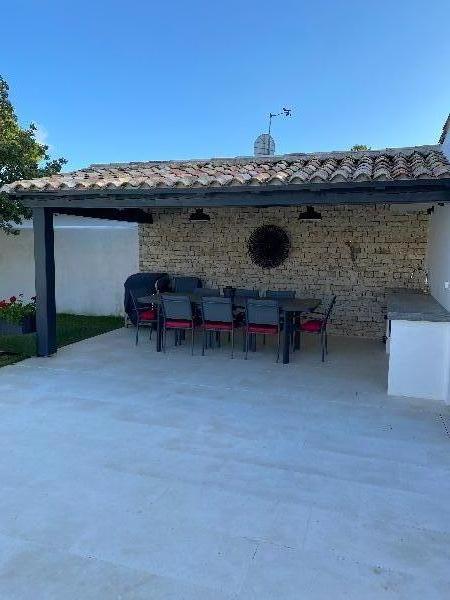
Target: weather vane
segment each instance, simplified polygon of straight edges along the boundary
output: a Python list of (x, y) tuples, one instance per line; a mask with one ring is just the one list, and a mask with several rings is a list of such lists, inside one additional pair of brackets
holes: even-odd
[(260, 134), (257, 138), (254, 143), (254, 156), (269, 156), (274, 155), (275, 151), (275, 142), (271, 135), (272, 119), (279, 116), (284, 117), (292, 117), (292, 109), (283, 107), (280, 112), (276, 113), (269, 112), (269, 122), (268, 133)]
[(283, 107), (280, 113), (274, 113), (270, 112), (269, 115), (269, 123), (268, 134), (270, 137), (271, 131), (272, 119), (276, 117), (282, 116), (285, 117), (291, 117), (292, 115), (292, 109), (284, 107)]

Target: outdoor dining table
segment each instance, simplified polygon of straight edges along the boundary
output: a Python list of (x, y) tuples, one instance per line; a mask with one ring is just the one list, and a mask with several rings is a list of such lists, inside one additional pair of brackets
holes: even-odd
[[(284, 318), (283, 350), (282, 361), (285, 365), (290, 362), (290, 342), (296, 316), (314, 311), (321, 304), (321, 300), (312, 298), (278, 298), (277, 300)], [(159, 308), (161, 304), (161, 299), (159, 294), (153, 294), (147, 296), (139, 297), (138, 301), (143, 304), (153, 304)], [(158, 310), (157, 331), (157, 341), (156, 348), (157, 352), (162, 352), (162, 315), (160, 310)], [(245, 308), (247, 298), (243, 296), (234, 296), (232, 300), (234, 308)], [(188, 296), (194, 305), (201, 305), (202, 296), (195, 294), (178, 294), (184, 296)], [(294, 343), (298, 349), (298, 336)]]

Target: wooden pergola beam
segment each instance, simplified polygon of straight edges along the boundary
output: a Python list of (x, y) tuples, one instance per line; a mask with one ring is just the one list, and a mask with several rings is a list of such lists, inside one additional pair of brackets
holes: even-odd
[(153, 223), (153, 219), (151, 213), (145, 210), (138, 208), (98, 208), (100, 207), (90, 208), (61, 207), (55, 210), (55, 213), (69, 215), (92, 218), (111, 220), (122, 222), (128, 222), (144, 224), (149, 224)]

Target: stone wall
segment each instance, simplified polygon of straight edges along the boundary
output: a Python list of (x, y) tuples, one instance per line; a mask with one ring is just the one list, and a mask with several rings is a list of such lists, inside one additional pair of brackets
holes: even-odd
[[(423, 287), (428, 228), (428, 216), (426, 211), (403, 214), (387, 205), (375, 206), (321, 206), (322, 219), (318, 221), (302, 221), (298, 219), (299, 209), (295, 207), (263, 208), (229, 208), (207, 209), (212, 221), (208, 223), (190, 223), (188, 219), (191, 209), (153, 209), (154, 225), (140, 225), (140, 269), (151, 271), (166, 271), (171, 274), (195, 275), (201, 278), (206, 286), (233, 286), (265, 289), (296, 289), (297, 296), (327, 298), (334, 292), (337, 296), (337, 302), (330, 329), (333, 333), (379, 338), (385, 334), (385, 294), (387, 289), (394, 287)], [(291, 238), (291, 249), (288, 259), (278, 268), (267, 270), (254, 265), (249, 258), (246, 246), (248, 238), (254, 228), (264, 224), (275, 224), (285, 228)]]

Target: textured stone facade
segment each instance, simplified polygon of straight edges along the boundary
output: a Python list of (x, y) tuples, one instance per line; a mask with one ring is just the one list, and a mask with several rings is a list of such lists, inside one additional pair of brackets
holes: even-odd
[[(318, 221), (302, 221), (298, 219), (299, 209), (294, 207), (263, 208), (229, 208), (207, 209), (212, 221), (208, 223), (190, 223), (188, 218), (192, 210), (184, 209), (153, 209), (154, 225), (140, 225), (140, 269), (151, 271), (165, 271), (171, 274), (195, 275), (201, 278), (206, 286), (216, 287), (228, 285), (261, 289), (296, 289), (297, 296), (327, 298), (334, 292), (337, 296), (337, 303), (329, 331), (341, 334), (381, 338), (385, 331), (385, 291), (394, 287), (423, 288), (428, 229), (428, 214), (424, 211), (404, 214), (387, 206), (321, 206), (322, 219)], [(285, 228), (291, 239), (291, 249), (288, 259), (278, 268), (267, 270), (254, 265), (247, 254), (247, 240), (253, 229), (264, 224), (275, 224)]]

